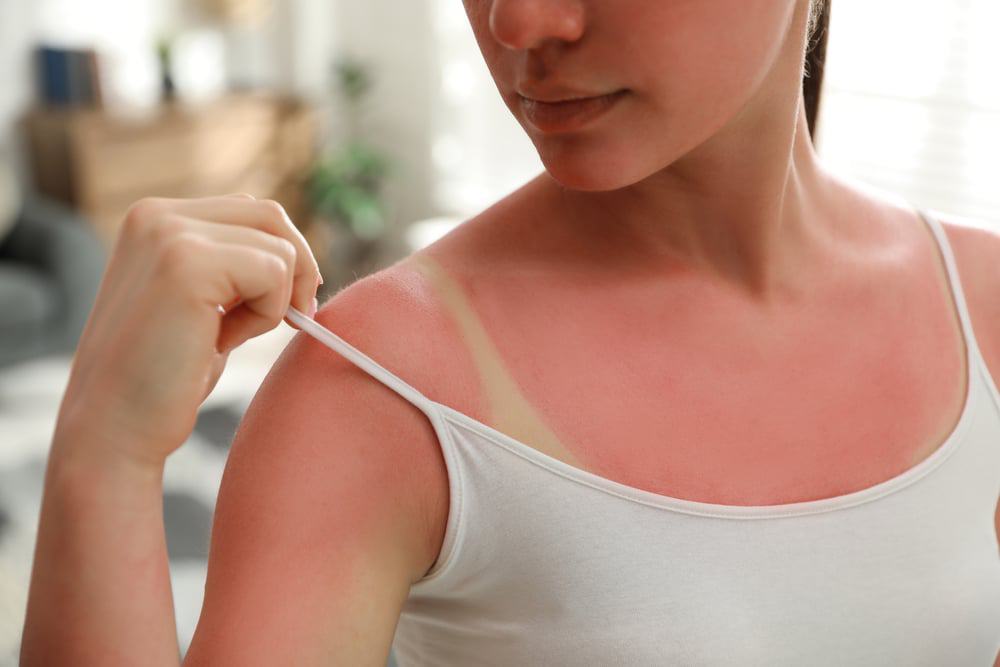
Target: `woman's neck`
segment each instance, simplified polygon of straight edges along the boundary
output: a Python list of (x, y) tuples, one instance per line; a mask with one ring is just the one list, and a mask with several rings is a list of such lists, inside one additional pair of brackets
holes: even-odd
[(772, 111), (769, 118), (741, 118), (663, 170), (631, 186), (609, 191), (580, 191), (565, 189), (547, 173), (540, 176), (556, 191), (561, 206), (568, 208), (567, 220), (579, 231), (592, 230), (580, 239), (603, 247), (607, 261), (650, 262), (651, 268), (665, 260), (673, 271), (679, 262), (733, 284), (762, 302), (801, 282), (803, 267), (815, 266), (818, 258), (830, 253), (836, 222), (836, 193), (831, 177), (822, 169), (809, 135), (804, 107), (798, 97), (796, 123), (783, 122)]

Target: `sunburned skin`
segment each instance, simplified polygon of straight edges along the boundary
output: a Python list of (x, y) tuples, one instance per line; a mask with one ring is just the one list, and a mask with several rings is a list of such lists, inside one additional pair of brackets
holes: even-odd
[[(857, 491), (899, 475), (931, 455), (954, 429), (965, 401), (967, 370), (960, 321), (949, 291), (946, 272), (930, 230), (911, 210), (884, 208), (881, 230), (896, 241), (858, 257), (854, 277), (834, 285), (816, 286), (814, 296), (791, 310), (763, 314), (712, 282), (678, 270), (673, 284), (646, 283), (626, 277), (611, 281), (562, 267), (545, 272), (522, 247), (545, 248), (552, 233), (535, 226), (533, 232), (507, 217), (498, 225), (470, 224), (466, 233), (411, 258), (412, 266), (426, 278), (454, 322), (474, 366), (483, 397), (484, 414), (470, 416), (567, 464), (627, 485), (676, 498), (728, 505), (772, 505), (820, 499)], [(480, 254), (520, 237), (521, 266)], [(531, 201), (531, 188), (526, 188), (521, 201)]]
[(485, 402), (490, 408), (494, 428), (519, 440), (529, 442), (537, 450), (579, 468), (586, 468), (548, 427), (536, 408), (525, 398), (516, 381), (511, 377), (490, 338), (470, 306), (460, 285), (429, 255), (413, 256), (414, 265), (434, 287), (443, 305), (452, 317), (473, 360)]
[[(773, 505), (833, 497), (866, 488), (901, 474), (932, 454), (955, 427), (964, 403), (967, 371), (960, 327), (934, 238), (911, 207), (869, 194), (824, 167), (813, 143), (801, 95), (808, 1), (542, 2), (464, 1), (469, 23), (502, 99), (536, 148), (545, 172), (424, 251), (411, 264), (439, 288), (439, 299), (462, 335), (458, 343), (475, 361), (465, 385), (480, 387), (481, 401), (458, 394), (442, 402), (481, 407), (472, 417), (570, 465), (627, 485), (676, 498), (728, 505)], [(585, 126), (563, 132), (534, 124), (523, 100), (617, 93), (628, 91), (612, 109)]]

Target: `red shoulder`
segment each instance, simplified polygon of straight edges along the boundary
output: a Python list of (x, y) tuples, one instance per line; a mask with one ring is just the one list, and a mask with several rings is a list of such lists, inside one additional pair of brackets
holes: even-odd
[[(419, 578), (435, 559), (442, 543), (449, 502), (448, 475), (436, 433), (428, 417), (417, 407), (333, 349), (300, 331), (282, 352), (253, 399), (234, 438), (220, 499), (220, 509), (241, 516), (247, 513), (242, 505), (258, 503), (250, 496), (236, 491), (267, 484), (269, 503), (284, 503), (286, 497), (302, 500), (283, 513), (287, 524), (296, 524), (303, 535), (309, 532), (309, 526), (328, 524), (332, 520), (346, 519), (336, 507), (347, 503), (360, 521), (367, 514), (369, 523), (380, 522), (395, 535), (397, 553), (406, 553), (411, 580)], [(438, 400), (454, 383), (456, 350), (450, 323), (422, 276), (405, 261), (351, 283), (320, 305), (315, 320), (432, 400)]]
[(938, 214), (952, 248), (976, 337), (987, 365), (994, 378), (1000, 379), (1000, 226), (991, 226), (984, 221), (949, 214), (945, 215)]
[[(282, 352), (251, 401), (234, 437), (219, 491), (213, 523), (204, 604), (189, 654), (191, 664), (215, 664), (225, 655), (229, 662), (290, 660), (298, 665), (337, 655), (336, 664), (384, 664), (400, 611), (411, 584), (422, 576), (438, 556), (448, 515), (449, 479), (433, 425), (420, 409), (342, 356), (305, 333), (299, 331)], [(432, 399), (449, 379), (447, 339), (441, 317), (416, 276), (397, 266), (356, 282), (325, 302), (316, 317), (318, 322)]]
[[(432, 400), (450, 404), (450, 397), (467, 382), (469, 363), (462, 365), (464, 349), (455, 327), (431, 285), (414, 264), (411, 257), (352, 283), (322, 304), (315, 317), (318, 322)], [(312, 399), (316, 412), (310, 413), (317, 429), (323, 429), (323, 404), (332, 404), (343, 398), (331, 394), (333, 385), (324, 386), (324, 379), (343, 372), (355, 375), (358, 395), (351, 400), (364, 408), (365, 416), (358, 416), (355, 428), (379, 431), (381, 445), (376, 451), (356, 452), (371, 464), (396, 472), (393, 491), (386, 491), (386, 499), (415, 531), (411, 537), (422, 558), (420, 577), (437, 557), (442, 543), (449, 509), (449, 479), (437, 435), (428, 417), (416, 406), (330, 348), (301, 332), (296, 338), (298, 365), (307, 369), (315, 386), (302, 389), (315, 394)]]

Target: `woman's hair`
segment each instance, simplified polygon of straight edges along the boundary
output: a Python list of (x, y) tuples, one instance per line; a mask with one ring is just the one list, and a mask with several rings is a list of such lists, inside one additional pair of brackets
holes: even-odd
[(808, 28), (808, 36), (809, 44), (807, 49), (803, 82), (803, 95), (810, 134), (814, 143), (816, 139), (816, 128), (821, 95), (830, 15), (831, 0), (811, 0)]

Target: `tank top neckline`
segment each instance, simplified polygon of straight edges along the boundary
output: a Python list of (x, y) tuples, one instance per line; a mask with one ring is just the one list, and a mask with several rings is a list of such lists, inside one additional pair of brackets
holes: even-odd
[(565, 479), (638, 504), (687, 514), (730, 519), (765, 519), (823, 513), (860, 505), (889, 495), (922, 479), (939, 467), (957, 450), (974, 418), (974, 407), (979, 396), (979, 364), (982, 363), (954, 258), (943, 228), (935, 218), (921, 209), (914, 209), (930, 229), (944, 261), (951, 297), (959, 316), (965, 351), (966, 391), (960, 415), (950, 432), (931, 454), (915, 465), (886, 480), (853, 492), (813, 500), (765, 505), (737, 505), (710, 503), (679, 498), (631, 486), (569, 464), (532, 447), (448, 405), (431, 399), (313, 320), (295, 317), (295, 321), (303, 330), (341, 353), (426, 413), (433, 423), (436, 414), (452, 425), (473, 433), (517, 456)]

